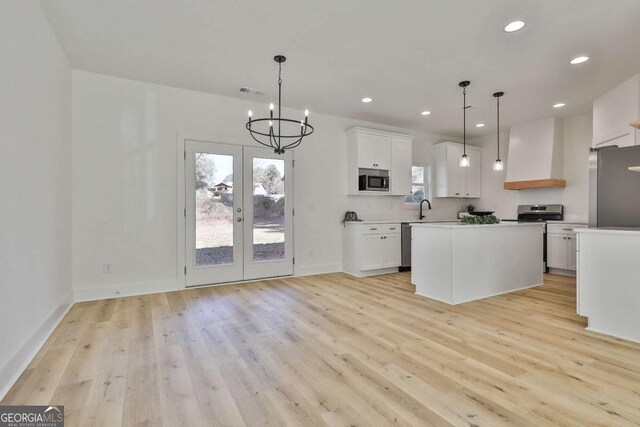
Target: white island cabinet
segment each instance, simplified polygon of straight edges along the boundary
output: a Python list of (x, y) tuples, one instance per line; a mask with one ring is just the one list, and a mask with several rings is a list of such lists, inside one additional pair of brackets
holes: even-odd
[(412, 224), (412, 282), (416, 287), (415, 294), (451, 304), (458, 304), (543, 284), (543, 225), (538, 223), (522, 223), (510, 222), (492, 225), (433, 224)]
[(588, 318), (588, 330), (606, 334), (640, 343), (640, 229), (601, 229), (576, 229), (578, 236), (577, 313)]

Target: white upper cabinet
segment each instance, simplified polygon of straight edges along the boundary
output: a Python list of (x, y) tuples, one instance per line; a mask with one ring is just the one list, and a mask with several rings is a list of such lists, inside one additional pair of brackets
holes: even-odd
[[(413, 137), (409, 135), (399, 134), (357, 127), (347, 130), (348, 142), (348, 194), (395, 195), (411, 195), (412, 141)], [(390, 191), (359, 191), (358, 184), (358, 178), (360, 174), (360, 169), (370, 169), (388, 171)]]
[(448, 197), (455, 198), (479, 198), (481, 195), (481, 165), (482, 161), (481, 150), (477, 147), (467, 145), (466, 150), (467, 155), (470, 161), (470, 167), (464, 168), (459, 166), (460, 159), (463, 154), (463, 148), (462, 144), (446, 142), (434, 145), (434, 155), (435, 163), (434, 167), (435, 185), (435, 197), (440, 198)]
[(593, 104), (593, 147), (599, 147), (611, 145), (617, 145), (622, 147), (640, 144), (639, 131), (628, 125), (632, 122), (640, 120), (640, 73), (595, 100)]
[(406, 196), (412, 194), (412, 143), (411, 139), (399, 138), (392, 138), (392, 145), (390, 177), (391, 191), (392, 195), (401, 195)]
[(356, 138), (358, 156), (357, 161), (358, 168), (375, 169), (389, 170), (391, 161), (391, 138), (384, 136), (378, 136), (366, 133), (359, 133)]

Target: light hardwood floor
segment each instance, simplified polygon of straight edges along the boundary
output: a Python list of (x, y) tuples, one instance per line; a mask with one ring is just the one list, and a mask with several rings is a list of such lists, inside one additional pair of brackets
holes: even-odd
[(597, 425), (640, 425), (640, 345), (585, 331), (585, 320), (575, 314), (575, 287), (573, 280), (550, 275), (540, 287), (452, 307), (414, 295), (407, 273), (357, 279), (341, 273), (223, 286), (75, 304), (1, 404), (64, 404), (68, 425), (204, 426), (209, 425), (363, 425), (479, 425), (486, 426)]

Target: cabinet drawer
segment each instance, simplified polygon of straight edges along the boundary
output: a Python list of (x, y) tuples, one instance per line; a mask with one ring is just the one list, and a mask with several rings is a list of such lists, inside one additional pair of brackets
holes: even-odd
[(547, 234), (562, 234), (566, 235), (570, 234), (574, 234), (576, 229), (588, 228), (588, 225), (584, 224), (547, 224)]
[(389, 224), (385, 225), (385, 233), (390, 234), (396, 233), (400, 233), (401, 231), (401, 224)]
[(381, 234), (386, 234), (401, 233), (401, 226), (398, 222), (398, 224), (370, 224), (362, 226), (362, 235)]
[(386, 232), (386, 229), (384, 224), (369, 224), (367, 225), (363, 225), (361, 231), (363, 235), (377, 234), (381, 234)]

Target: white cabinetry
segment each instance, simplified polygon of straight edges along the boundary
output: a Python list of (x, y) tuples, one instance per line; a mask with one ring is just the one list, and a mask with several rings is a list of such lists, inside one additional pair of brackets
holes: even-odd
[[(348, 173), (347, 180), (348, 189), (347, 193), (351, 195), (360, 195), (364, 194), (380, 196), (385, 195), (411, 195), (412, 141), (413, 137), (409, 135), (399, 134), (358, 127), (347, 130), (348, 142), (347, 161)], [(389, 175), (390, 191), (359, 191), (358, 184), (358, 178), (360, 174), (360, 169), (371, 169), (388, 171)]]
[(412, 139), (392, 138), (392, 148), (390, 178), (391, 194), (405, 196), (412, 194)]
[(547, 266), (551, 268), (562, 270), (556, 272), (568, 274), (577, 270), (577, 245), (576, 240), (577, 238), (575, 230), (588, 227), (584, 224), (556, 224), (552, 223), (547, 225)]
[(441, 198), (445, 197), (460, 198), (479, 198), (481, 195), (481, 165), (482, 161), (481, 154), (481, 150), (477, 147), (467, 145), (466, 152), (470, 160), (470, 167), (465, 168), (459, 167), (459, 162), (464, 150), (462, 144), (446, 142), (434, 145), (435, 173), (435, 197)]
[(637, 280), (640, 275), (640, 265), (637, 260), (640, 249), (640, 232), (628, 230), (582, 229), (577, 232), (579, 236), (579, 265), (577, 287), (578, 314), (588, 317), (588, 330), (640, 342), (640, 287)]
[(631, 127), (628, 123), (640, 120), (640, 73), (595, 100), (593, 104), (593, 147), (600, 147), (609, 145), (628, 146), (640, 144), (640, 131)]
[(358, 277), (395, 272), (401, 263), (401, 227), (400, 223), (388, 224), (377, 224), (347, 223), (344, 235), (343, 256), (344, 271)]
[(358, 168), (376, 169), (389, 170), (391, 161), (391, 138), (387, 136), (369, 134), (371, 133), (357, 133), (356, 141), (357, 145), (357, 164)]

